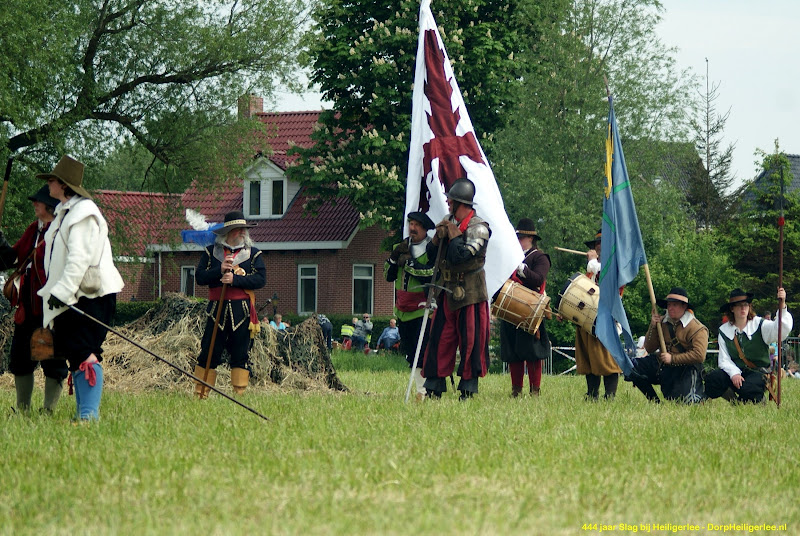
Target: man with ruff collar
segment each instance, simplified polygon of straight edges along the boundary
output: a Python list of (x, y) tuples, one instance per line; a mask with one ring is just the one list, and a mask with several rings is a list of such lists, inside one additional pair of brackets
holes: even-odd
[[(253, 247), (248, 230), (256, 225), (247, 223), (241, 210), (226, 213), (223, 226), (214, 232), (217, 236), (214, 244), (205, 249), (196, 270), (196, 283), (209, 286), (209, 303), (207, 309), (208, 318), (195, 371), (196, 377), (204, 378), (218, 307), (222, 307), (206, 383), (214, 385), (223, 350), (227, 349), (230, 355), (231, 381), (235, 394), (243, 394), (249, 382), (249, 369), (248, 364), (251, 339), (259, 331), (259, 322), (255, 305), (254, 291), (266, 285), (266, 268), (261, 251)], [(195, 393), (199, 399), (207, 398), (210, 388), (196, 382)]]

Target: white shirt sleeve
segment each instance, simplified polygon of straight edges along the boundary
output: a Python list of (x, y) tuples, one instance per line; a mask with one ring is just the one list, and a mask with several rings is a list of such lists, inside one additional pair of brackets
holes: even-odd
[(721, 334), (718, 333), (719, 350), (718, 357), (718, 367), (726, 372), (731, 378), (736, 375), (741, 373), (741, 371), (732, 360), (728, 352), (726, 343)]
[[(768, 344), (778, 341), (778, 314), (777, 311), (774, 317), (776, 320), (763, 320), (761, 331), (764, 342)], [(782, 327), (781, 334), (784, 341), (789, 335), (793, 326), (793, 318), (787, 309), (782, 310), (781, 319)]]

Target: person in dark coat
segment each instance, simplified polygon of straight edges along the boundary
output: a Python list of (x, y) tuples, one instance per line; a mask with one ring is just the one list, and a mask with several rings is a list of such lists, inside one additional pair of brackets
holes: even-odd
[[(550, 343), (546, 330), (544, 319), (534, 335), (523, 329), (518, 329), (513, 324), (504, 321), (500, 323), (501, 351), (501, 359), (508, 363), (512, 386), (512, 397), (517, 397), (522, 393), (525, 368), (527, 364), (531, 396), (539, 396), (542, 373), (542, 361), (548, 357), (550, 352)], [(523, 261), (512, 275), (511, 279), (540, 294), (545, 292), (547, 274), (551, 266), (550, 256), (538, 249), (538, 243), (541, 238), (535, 229), (534, 222), (527, 218), (521, 218), (516, 229), (517, 237), (525, 256)]]
[[(14, 314), (15, 328), (9, 356), (9, 370), (14, 376), (17, 397), (16, 404), (17, 410), (25, 412), (30, 410), (34, 381), (34, 374), (39, 362), (31, 360), (30, 340), (34, 330), (43, 326), (43, 299), (36, 293), (45, 285), (46, 277), (44, 266), (45, 246), (44, 236), (54, 218), (54, 210), (60, 201), (50, 196), (48, 186), (44, 185), (34, 194), (27, 198), (32, 201), (36, 220), (30, 224), (16, 243), (12, 247), (0, 231), (0, 266), (4, 269), (17, 268), (21, 263), (19, 282), (15, 287), (11, 297), (11, 307), (18, 307)], [(51, 359), (40, 362), (45, 378), (43, 412), (52, 413), (63, 390), (63, 382), (69, 373), (65, 359)]]
[[(226, 213), (222, 228), (213, 231), (217, 236), (215, 243), (205, 249), (196, 270), (196, 283), (209, 286), (209, 302), (207, 310), (207, 321), (194, 374), (203, 380), (214, 328), (214, 322), (218, 307), (223, 307), (210, 362), (207, 383), (214, 385), (216, 381), (216, 368), (220, 365), (223, 350), (227, 349), (230, 355), (231, 381), (235, 394), (243, 394), (249, 382), (249, 352), (251, 340), (260, 329), (255, 303), (254, 290), (264, 287), (266, 283), (266, 267), (260, 250), (253, 246), (247, 230), (256, 224), (248, 224), (241, 210)], [(196, 382), (195, 395), (201, 399), (207, 398), (210, 388)], [(226, 293), (222, 297), (223, 287)]]

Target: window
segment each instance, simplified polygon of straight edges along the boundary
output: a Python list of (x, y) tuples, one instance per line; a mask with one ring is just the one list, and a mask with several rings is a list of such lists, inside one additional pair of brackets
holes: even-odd
[(272, 180), (272, 215), (282, 215), (284, 212), (284, 180)]
[(314, 313), (317, 309), (317, 265), (298, 265), (298, 313), (303, 314)]
[(246, 217), (265, 218), (279, 217), (283, 215), (286, 209), (287, 204), (287, 184), (285, 178), (262, 178), (253, 180), (247, 181), (244, 194), (244, 206), (247, 210)]
[(261, 181), (251, 181), (249, 184), (249, 215), (260, 215), (261, 211)]
[(187, 296), (195, 296), (195, 266), (181, 266), (181, 292)]
[(353, 314), (373, 313), (373, 278), (374, 270), (372, 265), (353, 265)]

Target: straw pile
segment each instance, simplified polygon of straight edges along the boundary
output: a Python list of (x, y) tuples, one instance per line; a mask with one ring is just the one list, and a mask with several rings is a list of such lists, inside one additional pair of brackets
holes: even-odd
[[(332, 364), (316, 317), (313, 316), (302, 323), (283, 332), (275, 330), (263, 323), (250, 351), (251, 371), (250, 390), (296, 389), (305, 390), (348, 390), (338, 378)], [(124, 327), (115, 329), (133, 341), (184, 370), (193, 372), (200, 350), (200, 343), (207, 318), (205, 314), (206, 303), (190, 300), (180, 294), (169, 294), (153, 309), (136, 321)], [(117, 335), (109, 333), (103, 348), (105, 386), (112, 389), (126, 391), (161, 390), (176, 390), (188, 392), (193, 390), (193, 382), (188, 377)], [(217, 388), (230, 393), (230, 371), (226, 364), (218, 368)], [(6, 335), (6, 324), (2, 324), (2, 337), (11, 337), (14, 322)], [(227, 350), (222, 357), (227, 362)]]

